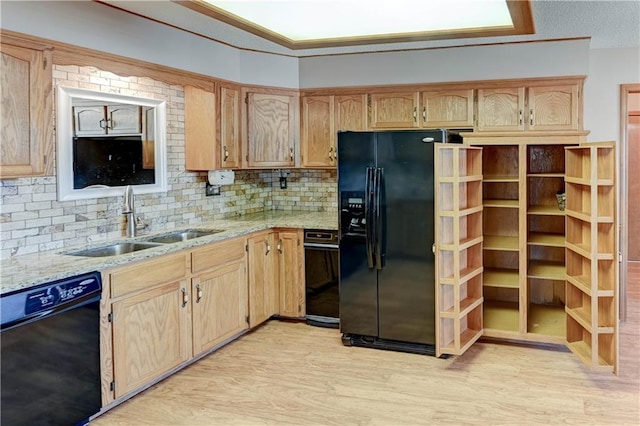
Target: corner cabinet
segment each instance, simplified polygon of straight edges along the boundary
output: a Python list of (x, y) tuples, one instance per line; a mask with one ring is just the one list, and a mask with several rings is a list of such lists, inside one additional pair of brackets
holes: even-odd
[(219, 124), (219, 129), (220, 167), (224, 169), (238, 169), (242, 166), (241, 145), (241, 91), (239, 86), (225, 84), (221, 84), (219, 91), (220, 106), (219, 111), (220, 115)]
[(263, 93), (247, 91), (245, 99), (246, 103), (246, 155), (245, 159), (247, 167), (255, 168), (294, 167), (296, 163), (297, 129), (296, 123), (298, 115), (297, 100), (297, 94)]
[(0, 111), (2, 150), (0, 157), (0, 178), (11, 178), (53, 174), (53, 103), (52, 80), (52, 51), (50, 47), (31, 44), (24, 46), (19, 42), (13, 45), (11, 37), (4, 37), (0, 43), (1, 65), (0, 69), (1, 105)]
[(481, 336), (540, 343), (565, 344), (591, 369), (617, 372), (618, 277), (615, 198), (616, 159), (613, 143), (583, 143), (587, 132), (528, 132), (524, 133), (464, 134), (465, 146), (447, 145), (437, 146), (436, 172), (436, 354), (461, 354)]

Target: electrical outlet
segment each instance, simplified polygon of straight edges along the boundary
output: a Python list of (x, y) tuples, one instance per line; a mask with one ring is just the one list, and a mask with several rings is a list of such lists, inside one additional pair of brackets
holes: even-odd
[(287, 178), (285, 176), (281, 176), (279, 179), (280, 187), (282, 189), (287, 189)]
[(212, 185), (208, 183), (206, 185), (205, 195), (208, 196), (219, 196), (220, 194), (220, 186), (216, 185)]

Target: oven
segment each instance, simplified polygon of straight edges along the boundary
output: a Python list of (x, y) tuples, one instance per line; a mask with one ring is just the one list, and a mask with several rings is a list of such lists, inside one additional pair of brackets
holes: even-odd
[(306, 313), (307, 323), (312, 325), (337, 328), (339, 324), (339, 281), (338, 230), (306, 229), (304, 233), (305, 267)]
[(2, 295), (0, 301), (2, 326), (0, 336), (1, 374), (1, 400), (0, 421), (2, 425), (33, 425), (66, 426), (84, 424), (101, 409), (100, 346), (99, 342), (100, 316), (101, 278), (99, 272), (93, 272)]

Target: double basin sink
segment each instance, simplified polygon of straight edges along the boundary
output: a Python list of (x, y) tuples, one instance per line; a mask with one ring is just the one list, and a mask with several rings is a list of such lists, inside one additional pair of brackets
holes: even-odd
[(87, 257), (107, 257), (130, 253), (155, 247), (165, 244), (168, 244), (187, 241), (193, 239), (207, 236), (222, 232), (222, 230), (210, 229), (192, 229), (188, 230), (184, 230), (141, 239), (140, 241), (115, 243), (103, 246), (64, 253), (68, 255)]

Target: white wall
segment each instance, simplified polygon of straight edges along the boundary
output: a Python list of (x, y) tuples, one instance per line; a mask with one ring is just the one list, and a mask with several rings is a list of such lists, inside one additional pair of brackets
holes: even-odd
[(640, 48), (627, 48), (623, 49), (594, 49), (590, 51), (590, 58), (589, 77), (585, 83), (584, 98), (584, 128), (591, 131), (588, 140), (593, 142), (600, 141), (620, 141), (620, 85), (640, 83)]
[(525, 43), (406, 51), (340, 55), (319, 57), (300, 58), (300, 87), (305, 88), (389, 84), (440, 82), (559, 76), (586, 75), (589, 69), (589, 39), (566, 41)]
[[(240, 50), (220, 43), (141, 18), (95, 2), (83, 1), (2, 1), (1, 28), (141, 60), (229, 80), (249, 84), (258, 84), (294, 88), (298, 88), (298, 62), (296, 58)], [(257, 62), (261, 65), (256, 68), (253, 64)]]

